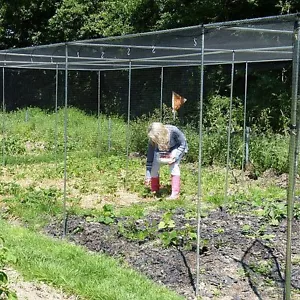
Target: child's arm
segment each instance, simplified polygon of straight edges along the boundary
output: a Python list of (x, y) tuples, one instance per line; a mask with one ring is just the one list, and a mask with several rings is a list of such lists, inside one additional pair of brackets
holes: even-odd
[(175, 157), (175, 161), (184, 153), (182, 152), (187, 152), (187, 142), (185, 136), (182, 131), (180, 131), (177, 127), (174, 131), (174, 135), (176, 136), (177, 144), (177, 149)]

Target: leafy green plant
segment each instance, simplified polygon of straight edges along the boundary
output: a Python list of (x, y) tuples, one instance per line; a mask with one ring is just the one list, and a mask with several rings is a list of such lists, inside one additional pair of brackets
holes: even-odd
[(101, 214), (98, 218), (98, 222), (103, 223), (107, 225), (114, 223), (116, 216), (115, 214), (113, 205), (107, 204), (106, 203), (103, 207)]
[(197, 239), (197, 234), (196, 227), (192, 226), (188, 223), (187, 222), (182, 230), (182, 232), (184, 243), (184, 247), (188, 250), (193, 250), (195, 247), (195, 243)]
[(8, 286), (8, 277), (6, 273), (3, 269), (7, 263), (12, 262), (16, 262), (16, 258), (12, 255), (4, 245), (4, 240), (1, 236), (0, 239), (0, 297), (1, 299), (5, 299), (12, 300), (17, 299), (17, 297), (16, 293), (10, 290)]
[(175, 227), (175, 223), (173, 219), (172, 218), (172, 214), (171, 212), (167, 212), (162, 216), (162, 220), (159, 222), (158, 227), (159, 230), (167, 229), (171, 229)]
[(154, 239), (156, 235), (156, 224), (151, 224), (147, 221), (145, 221), (141, 224), (140, 224), (133, 218), (128, 218), (125, 220), (120, 220), (118, 223), (118, 233), (122, 236), (130, 240), (141, 242), (149, 241)]
[(171, 230), (171, 231), (162, 232), (159, 234), (159, 238), (160, 238), (164, 247), (177, 246), (181, 244), (182, 242), (182, 236), (180, 231), (175, 230)]
[(264, 261), (259, 261), (255, 263), (249, 263), (249, 267), (253, 272), (258, 273), (264, 276), (270, 276), (272, 271), (272, 261), (270, 260), (262, 260)]

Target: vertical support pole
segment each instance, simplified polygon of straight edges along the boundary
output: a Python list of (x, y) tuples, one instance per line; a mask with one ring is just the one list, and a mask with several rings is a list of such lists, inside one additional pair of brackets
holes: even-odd
[(2, 164), (4, 167), (6, 162), (5, 155), (5, 116), (6, 112), (5, 103), (5, 68), (3, 65), (2, 70)]
[(162, 66), (161, 71), (161, 79), (160, 94), (160, 122), (163, 122), (163, 91), (164, 75), (164, 69)]
[(235, 53), (233, 50), (232, 54), (232, 58), (231, 77), (231, 81), (230, 96), (229, 115), (228, 125), (227, 140), (227, 158), (226, 165), (225, 184), (225, 201), (227, 200), (228, 192), (228, 178), (229, 172), (230, 156), (230, 152), (231, 134), (231, 130), (232, 116), (232, 112), (233, 92), (233, 87), (234, 71)]
[(65, 93), (64, 114), (64, 180), (63, 201), (63, 237), (65, 237), (67, 232), (67, 210), (66, 206), (67, 196), (67, 156), (67, 139), (68, 111), (68, 46), (66, 43), (65, 48)]
[(295, 183), (298, 166), (299, 135), (300, 121), (300, 115), (299, 117), (300, 109), (299, 84), (299, 68), (300, 58), (299, 60), (300, 42), (299, 40), (300, 36), (300, 32), (299, 19), (296, 20), (294, 31), (293, 59), (292, 82), (292, 93), (291, 116), (290, 134), (289, 153), (289, 175), (288, 179), (287, 200), (287, 233), (286, 256), (285, 279), (285, 285), (284, 300), (291, 300), (291, 253), (292, 233), (293, 211), (294, 202), (295, 194)]
[(245, 171), (245, 166), (247, 166), (249, 162), (249, 152), (250, 136), (250, 128), (248, 125), (246, 128), (245, 147), (245, 154), (244, 169)]
[(56, 64), (56, 74), (55, 79), (56, 83), (55, 84), (55, 138), (55, 161), (57, 165), (57, 161), (58, 143), (58, 79), (59, 73), (58, 68), (58, 64)]
[(108, 124), (108, 151), (112, 150), (111, 149), (111, 141), (112, 125), (111, 118), (109, 115)]
[(126, 154), (127, 158), (126, 165), (126, 176), (124, 180), (124, 186), (126, 186), (126, 180), (128, 172), (129, 166), (129, 153), (130, 135), (130, 119), (131, 101), (131, 84), (132, 68), (132, 64), (130, 60), (129, 66), (128, 85), (128, 103), (127, 120), (127, 124), (126, 143)]
[(27, 123), (29, 119), (29, 112), (28, 107), (26, 107), (25, 118), (25, 122)]
[(242, 166), (242, 170), (245, 171), (245, 165), (248, 161), (247, 152), (247, 136), (246, 127), (247, 109), (247, 101), (248, 83), (248, 62), (246, 62), (245, 69), (245, 76), (244, 95), (244, 112), (243, 117), (244, 121), (243, 126), (243, 149)]
[(200, 87), (199, 111), (199, 139), (198, 162), (198, 180), (197, 203), (197, 243), (196, 256), (197, 254), (196, 261), (196, 297), (200, 296), (199, 292), (200, 278), (200, 253), (201, 231), (201, 209), (202, 185), (201, 187), (202, 181), (202, 153), (203, 125), (203, 98), (204, 92), (203, 94), (204, 76), (204, 49), (205, 51), (204, 45), (205, 29), (203, 25), (202, 30), (201, 53), (201, 64)]
[(100, 116), (100, 110), (101, 92), (101, 73), (102, 72), (98, 71), (98, 81), (97, 98), (97, 155), (98, 159), (100, 155), (101, 135), (101, 131)]

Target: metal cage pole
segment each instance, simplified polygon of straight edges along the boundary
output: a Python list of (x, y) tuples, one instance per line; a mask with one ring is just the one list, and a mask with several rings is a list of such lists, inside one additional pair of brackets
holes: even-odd
[(247, 101), (248, 83), (248, 62), (246, 62), (245, 67), (245, 76), (244, 95), (244, 109), (243, 120), (244, 118), (243, 127), (243, 147), (242, 166), (242, 171), (245, 171), (245, 166), (246, 160), (245, 162), (246, 156), (246, 124), (247, 106)]
[(129, 148), (130, 140), (130, 119), (131, 101), (131, 88), (132, 70), (132, 64), (130, 60), (129, 65), (128, 84), (128, 100), (127, 119), (127, 124), (126, 143), (126, 176), (124, 180), (124, 185), (126, 185), (126, 178), (128, 173), (129, 165)]
[(287, 200), (287, 232), (286, 255), (285, 282), (284, 300), (291, 300), (291, 255), (292, 233), (293, 210), (295, 194), (295, 183), (298, 166), (299, 135), (300, 122), (300, 118), (299, 114), (300, 110), (299, 85), (299, 73), (300, 53), (299, 55), (300, 47), (300, 30), (299, 19), (295, 22), (294, 35), (293, 60), (292, 83), (292, 93), (291, 116), (290, 134), (289, 155), (289, 175), (288, 179)]
[(205, 31), (203, 26), (202, 29), (202, 33), (201, 56), (201, 64), (200, 87), (199, 111), (199, 139), (198, 162), (198, 175), (197, 208), (197, 243), (196, 256), (197, 254), (196, 261), (196, 297), (201, 296), (199, 295), (200, 275), (200, 251), (201, 229), (201, 207), (202, 187), (201, 183), (202, 179), (202, 152), (203, 130), (203, 96), (204, 74), (204, 43)]
[(5, 116), (6, 112), (5, 103), (5, 67), (3, 67), (2, 70), (2, 164), (4, 167), (6, 162), (5, 155)]
[(231, 77), (230, 98), (229, 113), (228, 129), (227, 134), (227, 156), (226, 165), (225, 184), (225, 200), (227, 200), (228, 192), (228, 184), (230, 156), (230, 152), (231, 134), (231, 130), (232, 116), (232, 112), (233, 92), (233, 85), (234, 75), (235, 51), (233, 51), (232, 54), (232, 58)]
[(67, 156), (67, 139), (68, 111), (68, 46), (66, 43), (65, 48), (65, 93), (64, 114), (64, 179), (63, 200), (63, 235), (65, 238), (67, 231), (67, 210), (66, 206), (67, 196)]
[(164, 67), (161, 67), (161, 79), (160, 94), (160, 122), (163, 122), (163, 91), (164, 75)]
[(58, 64), (56, 64), (56, 68), (55, 85), (55, 161), (57, 165), (57, 161), (58, 143), (58, 77), (59, 75)]
[(111, 149), (111, 144), (112, 140), (111, 142), (112, 132), (112, 121), (110, 116), (109, 115), (108, 122), (108, 135), (107, 133), (108, 137), (108, 151), (112, 150)]
[(97, 102), (97, 146), (97, 156), (99, 159), (100, 153), (101, 135), (101, 131), (100, 116), (100, 112), (101, 94), (101, 73), (102, 72), (98, 71), (98, 77)]

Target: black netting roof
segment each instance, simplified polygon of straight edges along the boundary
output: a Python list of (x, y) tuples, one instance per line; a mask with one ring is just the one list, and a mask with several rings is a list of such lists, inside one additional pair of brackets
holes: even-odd
[(299, 16), (298, 14), (285, 15), (220, 23), (215, 23), (176, 29), (107, 38), (103, 38), (16, 49), (9, 49), (0, 51), (0, 62), (3, 66), (17, 68), (56, 69), (64, 69), (67, 63), (69, 70), (104, 70), (128, 68), (130, 64), (132, 68), (145, 68), (179, 66), (194, 66), (201, 65), (203, 51), (203, 60), (205, 65), (222, 64), (230, 64), (233, 60), (237, 63), (246, 62), (263, 62), (292, 60), (294, 28)]

